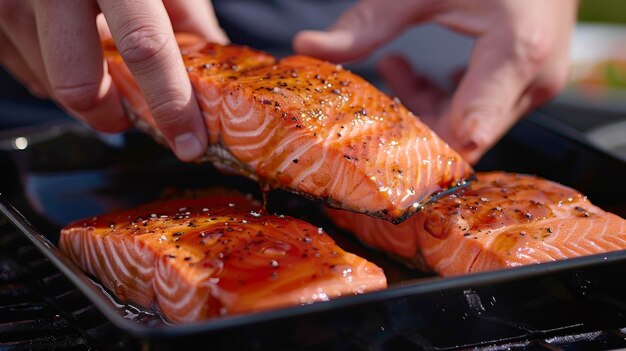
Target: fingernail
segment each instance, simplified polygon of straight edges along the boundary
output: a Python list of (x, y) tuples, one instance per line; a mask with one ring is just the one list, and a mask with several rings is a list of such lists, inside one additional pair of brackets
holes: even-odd
[(462, 143), (462, 148), (467, 151), (472, 151), (478, 148), (478, 144), (473, 140), (470, 139), (463, 144)]
[(179, 158), (184, 161), (191, 161), (195, 159), (201, 155), (204, 151), (201, 143), (197, 136), (192, 133), (187, 133), (177, 136), (174, 140), (175, 148), (175, 152), (178, 157)]

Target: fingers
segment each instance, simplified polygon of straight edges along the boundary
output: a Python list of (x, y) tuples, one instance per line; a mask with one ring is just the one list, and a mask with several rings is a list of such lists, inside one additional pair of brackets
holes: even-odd
[[(37, 2), (35, 10), (42, 54), (53, 98), (75, 115), (97, 129), (106, 132), (119, 132), (129, 128), (130, 124), (124, 113), (119, 96), (105, 68), (96, 21), (97, 9), (93, 2), (81, 0), (67, 0), (54, 2)], [(67, 17), (72, 18), (71, 22), (63, 19)]]
[(29, 1), (17, 0), (3, 0), (0, 4), (0, 28), (12, 46), (17, 51), (30, 72), (32, 73), (33, 80), (26, 83), (29, 87), (33, 87), (40, 92), (47, 92), (49, 88), (43, 61), (40, 50), (39, 41), (33, 12)]
[(148, 0), (127, 1), (123, 0), (100, 0), (99, 4), (106, 19), (120, 54), (135, 77), (142, 92), (163, 134), (173, 150), (180, 159), (187, 161), (197, 158), (206, 150), (207, 134), (198, 106), (173, 33), (173, 29), (164, 6), (160, 1)]
[(362, 0), (343, 14), (340, 18), (328, 31), (303, 31), (297, 34), (294, 40), (294, 50), (299, 53), (313, 56), (332, 61), (346, 61), (363, 57), (382, 45), (405, 29), (408, 25), (424, 20), (432, 15), (437, 7), (437, 1), (429, 0), (396, 0), (392, 2), (381, 0)]
[(378, 70), (385, 82), (398, 97), (404, 105), (420, 117), (427, 124), (434, 126), (436, 120), (448, 98), (447, 94), (440, 88), (435, 85), (427, 78), (415, 72), (408, 61), (404, 57), (396, 55), (388, 55), (379, 61)]
[(172, 23), (173, 27), (176, 32), (188, 32), (200, 35), (212, 42), (224, 45), (228, 43), (229, 41), (225, 33), (220, 27), (213, 8), (211, 1), (207, 0), (163, 0)]
[(110, 39), (112, 38), (111, 32), (102, 13), (99, 13), (96, 18), (96, 24), (100, 38), (101, 40)]
[(38, 78), (30, 69), (26, 63), (26, 60), (22, 57), (18, 51), (3, 33), (0, 31), (0, 62), (12, 76), (26, 86), (32, 94), (38, 97), (43, 98), (47, 96), (47, 94)]
[(540, 36), (529, 35), (520, 37), (505, 31), (487, 33), (478, 39), (467, 70), (452, 100), (450, 108), (443, 116), (444, 122), (451, 129), (455, 139), (452, 143), (470, 162), (474, 161), (498, 140), (516, 121), (519, 116), (516, 109), (519, 100), (531, 82), (536, 76), (547, 57), (550, 43)]

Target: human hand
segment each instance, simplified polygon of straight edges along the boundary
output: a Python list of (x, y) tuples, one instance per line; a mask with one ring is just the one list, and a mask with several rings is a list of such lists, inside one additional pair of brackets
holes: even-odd
[(63, 0), (55, 1), (33, 0), (1, 0), (0, 5), (0, 63), (37, 96), (51, 98), (73, 115), (99, 130), (107, 132), (119, 132), (131, 126), (124, 113), (119, 95), (112, 81), (102, 54), (101, 39), (111, 34), (121, 55), (136, 79), (165, 138), (181, 160), (192, 160), (204, 152), (207, 142), (207, 133), (172, 30), (197, 33), (215, 42), (224, 43), (228, 40), (216, 21), (211, 4), (208, 0), (167, 0), (161, 1), (139, 0)]
[[(565, 85), (567, 76), (570, 33), (574, 24), (577, 4), (577, 0), (532, 0), (528, 1), (510, 0), (488, 0), (476, 1), (454, 0), (398, 0), (391, 2), (380, 0), (362, 0), (349, 10), (327, 31), (302, 31), (294, 38), (294, 47), (297, 52), (333, 61), (346, 61), (363, 57), (390, 40), (411, 25), (427, 22), (437, 23), (458, 32), (477, 37), (467, 69), (460, 78), (456, 89), (452, 95), (435, 86), (422, 75), (413, 71), (405, 59), (395, 56), (384, 58), (379, 65), (380, 73), (404, 104), (418, 115), (470, 162), (475, 163), (527, 111), (540, 105), (558, 93)], [(429, 48), (422, 48), (426, 55)]]

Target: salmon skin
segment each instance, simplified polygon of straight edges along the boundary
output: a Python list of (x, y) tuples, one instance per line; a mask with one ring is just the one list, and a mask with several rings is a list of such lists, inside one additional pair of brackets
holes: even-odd
[[(334, 207), (367, 214), (397, 223), (405, 219), (438, 192), (455, 187), (471, 176), (472, 169), (461, 157), (397, 100), (391, 99), (361, 78), (338, 65), (304, 56), (291, 56), (278, 60), (267, 54), (243, 46), (211, 44), (192, 35), (178, 34), (177, 39), (207, 127), (210, 144), (202, 160), (213, 162), (217, 167), (258, 180), (266, 188), (282, 188), (326, 203)], [(111, 41), (103, 43), (108, 65), (115, 84), (124, 98), (131, 117), (140, 128), (159, 138), (158, 128), (136, 83)]]
[(122, 300), (130, 301), (145, 307), (157, 307), (165, 318), (175, 323), (188, 323), (216, 316), (264, 310), (282, 306), (306, 304), (330, 299), (343, 295), (357, 294), (386, 287), (386, 278), (380, 268), (362, 258), (344, 251), (321, 229), (291, 217), (258, 214), (259, 207), (244, 197), (228, 195), (194, 199), (171, 200), (149, 204), (136, 209), (94, 217), (72, 223), (61, 231), (60, 248), (74, 263), (95, 277)]
[(604, 211), (590, 203), (585, 196), (568, 187), (534, 176), (497, 172), (477, 173), (477, 181), (456, 193), (444, 197), (429, 205), (408, 220), (398, 225), (361, 215), (339, 210), (330, 210), (330, 215), (339, 226), (353, 233), (366, 244), (383, 250), (415, 266), (432, 270), (446, 276), (532, 264), (612, 251), (626, 249), (626, 221), (618, 216)]

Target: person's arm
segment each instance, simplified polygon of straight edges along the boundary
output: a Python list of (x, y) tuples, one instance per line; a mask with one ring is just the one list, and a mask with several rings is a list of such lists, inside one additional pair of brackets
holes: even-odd
[[(475, 162), (527, 111), (547, 101), (565, 86), (567, 75), (570, 34), (574, 24), (577, 5), (577, 0), (482, 0), (478, 1), (456, 0), (441, 1), (437, 0), (363, 0), (344, 14), (328, 31), (303, 31), (294, 38), (294, 47), (297, 52), (335, 61), (353, 60), (367, 55), (412, 25), (425, 22), (433, 22), (477, 38), (469, 64), (452, 96), (437, 88), (421, 75), (413, 71), (407, 61), (400, 57), (388, 57), (380, 63), (380, 72), (404, 104), (418, 114), (470, 162)], [(423, 48), (425, 55), (429, 48)]]
[[(101, 36), (110, 32), (123, 58), (136, 79), (167, 141), (181, 160), (193, 160), (206, 149), (207, 133), (174, 36), (174, 30), (194, 32), (216, 42), (224, 43), (228, 40), (218, 25), (209, 0), (167, 0), (163, 1), (145, 0), (103, 0), (99, 1), (81, 0), (3, 0), (0, 4), (0, 63), (36, 95), (51, 98), (72, 114), (97, 129), (109, 132), (123, 131), (130, 125), (124, 113), (119, 95), (107, 70), (100, 44)], [(96, 19), (101, 11), (106, 21)]]

